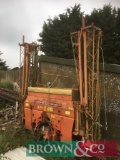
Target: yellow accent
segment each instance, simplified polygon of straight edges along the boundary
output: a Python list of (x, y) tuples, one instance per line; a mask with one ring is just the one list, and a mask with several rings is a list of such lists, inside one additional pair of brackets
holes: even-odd
[(70, 111), (65, 111), (65, 113), (66, 115), (70, 115)]
[(52, 88), (48, 89), (50, 88), (44, 88), (32, 87), (28, 87), (28, 91), (30, 92), (30, 91), (34, 92), (47, 93), (56, 94), (60, 94), (63, 95), (61, 94), (68, 95), (72, 95), (72, 89), (64, 89)]
[(53, 115), (51, 115), (51, 118), (55, 118), (55, 116)]
[(47, 107), (47, 111), (53, 112), (53, 107)]
[(28, 107), (29, 105), (29, 103), (25, 103), (25, 106)]
[(46, 106), (44, 106), (44, 111), (46, 111)]

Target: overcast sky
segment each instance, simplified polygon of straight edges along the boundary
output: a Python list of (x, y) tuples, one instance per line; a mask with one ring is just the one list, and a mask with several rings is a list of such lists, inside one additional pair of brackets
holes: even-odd
[(119, 7), (120, 9), (120, 0), (0, 0), (0, 51), (4, 54), (0, 57), (5, 61), (6, 61), (8, 66), (11, 68), (19, 66), (19, 48), (18, 44), (22, 42), (22, 36), (25, 35), (25, 42), (32, 43), (30, 42), (36, 41), (39, 37), (39, 33), (42, 32), (42, 28), (44, 21), (46, 21), (49, 17), (54, 18), (54, 16), (56, 16), (65, 12), (65, 9), (72, 6), (73, 7), (75, 3), (77, 4), (81, 3), (81, 11), (85, 11), (85, 14), (89, 14), (93, 9), (94, 8), (99, 9), (97, 8), (102, 8), (104, 4), (109, 4), (109, 2), (112, 6)]

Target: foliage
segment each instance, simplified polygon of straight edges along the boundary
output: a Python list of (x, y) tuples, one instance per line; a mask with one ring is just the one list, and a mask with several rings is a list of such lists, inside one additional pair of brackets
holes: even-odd
[(120, 8), (116, 9), (117, 8), (112, 8), (112, 6), (110, 5), (104, 5), (102, 9), (97, 9), (99, 10), (94, 9), (91, 14), (92, 15), (86, 15), (86, 20), (88, 25), (94, 22), (94, 24), (102, 29), (103, 33), (103, 43), (102, 47), (104, 52), (105, 60), (106, 63), (111, 63), (120, 64), (120, 26)]
[[(5, 88), (6, 89), (13, 90), (13, 83), (10, 81), (2, 81), (4, 82), (0, 82), (0, 88)], [(12, 103), (8, 101), (1, 98), (0, 99), (0, 110), (11, 107)]]
[(65, 13), (61, 14), (60, 13), (58, 17), (54, 17), (54, 19), (48, 19), (47, 22), (48, 23), (44, 22), (43, 29), (42, 33), (38, 34), (40, 35), (40, 39), (39, 40), (41, 43), (41, 49), (46, 55), (50, 56), (54, 56), (64, 58), (73, 58), (71, 43), (70, 36), (70, 32), (72, 32), (78, 30), (81, 26), (81, 18), (83, 13), (79, 10), (81, 10), (80, 4), (76, 5), (75, 3), (75, 6), (70, 8), (67, 8)]
[(0, 98), (0, 111), (6, 109), (7, 108), (11, 108), (13, 105), (14, 104), (10, 102)]
[(20, 128), (16, 129), (13, 124), (9, 126), (8, 126), (5, 131), (0, 131), (0, 154), (3, 154), (10, 150), (14, 149), (18, 147), (24, 146), (25, 148), (25, 146), (27, 142), (27, 141), (32, 140), (34, 140), (34, 137), (32, 131), (29, 131), (24, 128)]
[[(41, 50), (46, 54), (44, 55), (53, 56), (64, 58), (73, 58), (72, 54), (72, 50), (70, 38), (70, 33), (78, 30), (81, 28), (81, 24), (83, 12), (81, 12), (81, 9), (80, 4), (75, 4), (74, 7), (68, 8), (67, 8), (65, 13), (61, 14), (53, 19), (48, 19), (46, 23), (44, 21), (43, 30), (39, 35), (40, 37), (39, 41), (41, 42)], [(120, 8), (117, 9), (112, 7), (111, 5), (104, 5), (102, 9), (95, 9), (92, 11), (90, 15), (86, 15), (85, 17), (86, 21), (86, 25), (90, 25), (93, 21), (96, 26), (97, 26), (101, 28), (103, 32), (103, 41), (102, 46), (105, 57), (105, 62), (108, 63), (113, 63), (120, 64), (120, 13)], [(100, 59), (102, 62), (102, 57), (100, 54)]]
[[(3, 61), (0, 57), (0, 70), (8, 70), (8, 66), (6, 65), (6, 61)], [(0, 55), (4, 54), (0, 52)]]
[(0, 82), (0, 88), (3, 88), (13, 90), (13, 83), (10, 81), (2, 81), (4, 82)]

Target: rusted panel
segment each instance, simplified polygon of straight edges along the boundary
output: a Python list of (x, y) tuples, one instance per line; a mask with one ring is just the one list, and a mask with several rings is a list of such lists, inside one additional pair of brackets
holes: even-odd
[(32, 124), (31, 126), (32, 120), (32, 114), (31, 109), (27, 108), (24, 108), (25, 119), (25, 123), (26, 129), (27, 129), (31, 130), (32, 128)]

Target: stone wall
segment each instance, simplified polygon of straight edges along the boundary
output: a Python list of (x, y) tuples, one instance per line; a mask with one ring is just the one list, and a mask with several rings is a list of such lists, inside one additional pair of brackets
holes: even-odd
[[(120, 143), (120, 135), (119, 137), (120, 129), (120, 74), (116, 73), (105, 72), (105, 79), (103, 73), (100, 74), (100, 84), (101, 102), (101, 122), (103, 126), (102, 131), (102, 137), (106, 139), (111, 139), (118, 140)], [(105, 99), (103, 99), (104, 92), (103, 87), (105, 83)], [(107, 125), (106, 127), (106, 123), (107, 121)], [(105, 106), (106, 103), (106, 108)], [(107, 126), (107, 131), (106, 129)]]
[[(102, 138), (112, 140), (112, 139), (120, 141), (120, 135), (119, 137), (120, 129), (120, 66), (118, 65), (113, 65), (105, 64), (103, 68), (103, 64), (100, 64), (100, 84), (101, 114), (101, 123), (103, 127), (101, 129)], [(40, 66), (41, 68), (39, 73), (41, 78), (41, 80), (40, 78), (42, 84), (47, 84), (45, 83), (50, 82), (53, 84), (52, 87), (65, 88), (72, 88), (77, 87), (77, 81), (75, 68), (73, 60), (68, 60), (60, 58), (56, 58), (43, 56), (40, 59)], [(61, 75), (62, 76), (57, 76), (57, 75)], [(105, 70), (103, 69), (105, 66)], [(104, 87), (105, 85), (105, 89), (104, 91)], [(105, 97), (104, 95), (105, 92)]]
[[(102, 137), (106, 139), (110, 139), (119, 140), (120, 142), (119, 132), (120, 134), (120, 66), (118, 65), (111, 65), (105, 64), (105, 75), (104, 73), (103, 66), (104, 65), (100, 64), (100, 87), (101, 107), (101, 124), (103, 125), (102, 130)], [(77, 80), (74, 62), (74, 60), (59, 58), (43, 56), (40, 56), (39, 70), (38, 77), (38, 86), (42, 84), (44, 86), (46, 86), (47, 82), (51, 82), (52, 86), (52, 87), (63, 88), (73, 88), (77, 87)], [(7, 72), (0, 72), (0, 81), (9, 80), (19, 82), (19, 80), (18, 71), (9, 71)], [(105, 86), (105, 97), (103, 96), (104, 94), (104, 84)], [(107, 128), (106, 123), (106, 121), (108, 126)]]
[(52, 87), (63, 88), (73, 88), (77, 87), (77, 80), (75, 72), (75, 67), (67, 65), (55, 64), (46, 62), (42, 62), (41, 65), (41, 77), (40, 75), (41, 79), (41, 84), (48, 84), (46, 83), (51, 82), (52, 86)]

